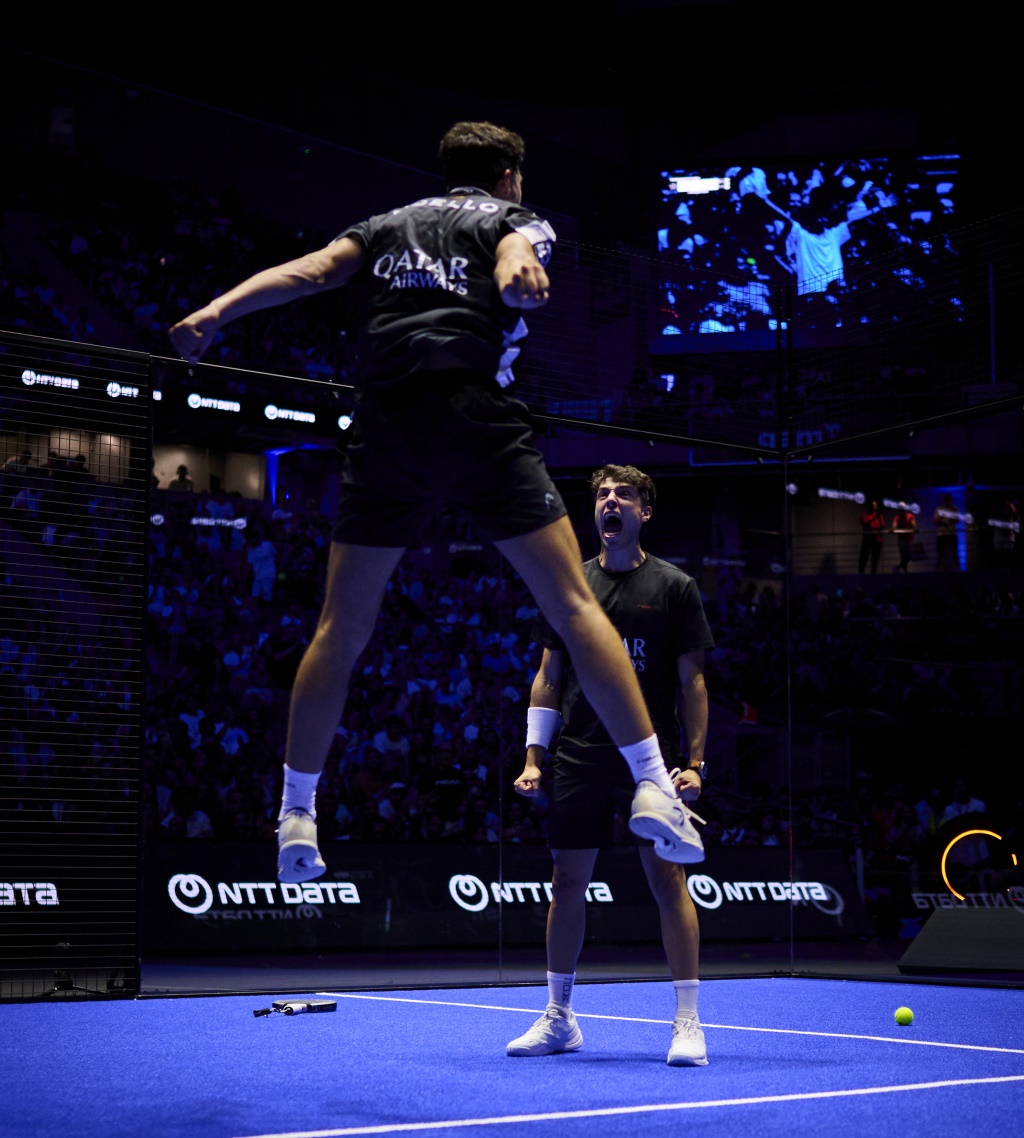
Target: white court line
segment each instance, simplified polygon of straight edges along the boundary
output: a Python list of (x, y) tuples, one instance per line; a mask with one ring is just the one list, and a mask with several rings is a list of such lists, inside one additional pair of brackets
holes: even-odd
[[(701, 1027), (706, 1028), (764, 1033), (770, 1033), (905, 1044), (930, 1047), (1024, 1055), (1024, 1049), (923, 1040), (904, 1037), (892, 1037), (806, 1030), (717, 1024), (701, 1021)], [(540, 1015), (544, 1010), (448, 1001), (354, 993), (320, 992), (319, 996), (424, 1004), (487, 1010), (520, 1012), (527, 1014)], [(671, 1024), (673, 1020), (653, 1019), (577, 1012), (576, 1019), (589, 1018), (651, 1024)]]
[(646, 1114), (659, 1112), (817, 1100), (1001, 1083), (1024, 1082), (1024, 1075), (935, 1081), (922, 1083), (727, 1099), (683, 1102), (505, 1116), (379, 1125), (278, 1133), (253, 1136), (248, 1138), (340, 1138), (351, 1135), (387, 1134), (479, 1126)]

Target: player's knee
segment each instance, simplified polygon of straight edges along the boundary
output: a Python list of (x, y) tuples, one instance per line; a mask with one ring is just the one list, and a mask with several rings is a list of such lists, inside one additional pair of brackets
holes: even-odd
[(365, 631), (346, 621), (335, 618), (326, 620), (321, 619), (311, 645), (317, 652), (330, 657), (337, 667), (347, 676), (357, 661), (369, 639), (372, 629)]
[(574, 630), (589, 619), (603, 619), (604, 614), (595, 600), (589, 593), (572, 589), (560, 594), (546, 603), (544, 610), (544, 615), (556, 633), (566, 641), (572, 638)]
[(690, 900), (686, 885), (685, 869), (679, 865), (660, 860), (648, 867), (648, 880), (653, 895), (660, 908), (671, 907), (680, 904), (684, 904)]
[(552, 882), (553, 900), (562, 902), (576, 900), (584, 896), (590, 883), (590, 874), (580, 874), (576, 869), (556, 865), (553, 872)]

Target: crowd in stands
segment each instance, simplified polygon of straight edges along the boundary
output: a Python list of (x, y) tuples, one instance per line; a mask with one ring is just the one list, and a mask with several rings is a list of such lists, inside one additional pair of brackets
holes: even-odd
[(41, 464), (27, 448), (9, 457), (0, 469), (0, 817), (72, 828), (79, 824), (130, 834), (136, 812), (131, 801), (137, 782), (137, 729), (140, 713), (140, 683), (137, 666), (140, 630), (133, 600), (141, 595), (142, 552), (129, 531), (137, 525), (140, 500), (130, 490), (92, 478), (83, 455), (49, 454)]
[[(238, 497), (165, 494), (151, 542), (150, 648), (146, 763), (149, 829), (154, 836), (269, 836), (274, 830), (288, 691), (314, 624), (330, 538), (326, 518), (280, 511), (266, 516)], [(509, 788), (522, 760), (525, 710), (540, 651), (530, 638), (536, 609), (519, 578), (479, 554), (435, 579), (430, 561), (407, 556), (389, 587), (381, 619), (357, 671), (319, 790), (320, 826), (330, 841), (544, 841), (546, 802), (518, 799)], [(815, 583), (792, 605), (793, 694), (802, 719), (841, 733), (906, 715), (964, 725), (985, 708), (971, 669), (940, 662), (935, 649), (984, 626), (991, 654), (1011, 660), (1020, 617), (1019, 598), (1008, 588), (932, 594), (893, 584), (871, 598), (863, 589), (829, 592)], [(708, 686), (713, 702), (738, 729), (777, 743), (784, 716), (787, 658), (779, 587), (723, 574), (706, 604), (718, 645), (708, 658)], [(794, 839), (802, 845), (865, 846), (876, 860), (891, 856), (871, 817), (878, 784), (864, 798), (838, 786), (795, 796)], [(709, 843), (787, 844), (791, 802), (786, 786), (737, 795), (711, 784), (705, 797)], [(934, 789), (930, 786), (899, 791), (903, 799)], [(205, 517), (232, 524), (194, 525)]]
[[(0, 535), (14, 534), (42, 552), (54, 575), (80, 582), (98, 610), (87, 624), (17, 601), (17, 590), (7, 590), (0, 646), (4, 809), (64, 823), (80, 808), (54, 789), (67, 730), (93, 735), (87, 766), (94, 806), (113, 823), (130, 790), (135, 714), (144, 707), (142, 786), (145, 837), (151, 841), (222, 838), (271, 840), (276, 826), (289, 691), (316, 618), (331, 536), (326, 516), (277, 508), (223, 493), (201, 494), (184, 487), (152, 490), (143, 690), (125, 671), (139, 640), (131, 608), (104, 605), (99, 575), (119, 570), (94, 558), (104, 547), (117, 550), (123, 578), (127, 545), (110, 539), (134, 506), (129, 496), (75, 468), (75, 460), (34, 468), (17, 456), (0, 474)], [(740, 765), (783, 746), (788, 657), (796, 722), (853, 741), (861, 756), (849, 780), (792, 790), (779, 778), (710, 781), (701, 802), (706, 845), (829, 847), (874, 875), (908, 870), (945, 818), (999, 788), (995, 771), (978, 787), (968, 771), (910, 754), (906, 725), (928, 750), (952, 736), (966, 737), (994, 699), (976, 676), (979, 640), (1000, 674), (1006, 715), (1020, 703), (1020, 596), (1007, 584), (962, 580), (940, 591), (893, 581), (873, 592), (811, 583), (791, 599), (788, 644), (781, 588), (725, 569), (701, 583), (717, 646), (707, 657), (707, 682), (713, 706), (710, 757), (716, 754), (715, 724), (734, 740)], [(525, 712), (540, 650), (530, 637), (537, 608), (517, 576), (487, 551), (472, 547), (443, 562), (423, 552), (407, 554), (390, 584), (376, 631), (357, 668), (318, 791), (319, 829), (325, 842), (544, 843), (547, 800), (519, 798), (510, 787), (523, 761)], [(17, 504), (27, 485), (44, 486), (37, 517)], [(57, 522), (47, 521), (47, 493), (66, 502)], [(6, 538), (0, 555), (21, 556)], [(14, 581), (5, 560), (0, 579)]]
[[(326, 244), (334, 234), (294, 233), (282, 225), (247, 214), (231, 192), (216, 198), (178, 184), (155, 185), (123, 175), (113, 180), (84, 173), (75, 197), (61, 200), (44, 225), (41, 237), (48, 249), (122, 331), (120, 346), (161, 354), (168, 354), (167, 328), (254, 272)], [(259, 321), (240, 321), (219, 333), (206, 358), (210, 362), (285, 371), (327, 381), (346, 382), (345, 300), (338, 293), (266, 312)], [(0, 327), (96, 343), (96, 331), (83, 308), (73, 313), (37, 264), (16, 267), (0, 245)]]

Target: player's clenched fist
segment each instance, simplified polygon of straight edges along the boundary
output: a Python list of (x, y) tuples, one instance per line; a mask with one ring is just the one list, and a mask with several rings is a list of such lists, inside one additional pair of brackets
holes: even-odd
[(693, 801), (700, 796), (702, 783), (700, 776), (694, 769), (675, 770), (672, 775), (673, 783), (678, 794), (684, 801)]
[(529, 797), (535, 796), (540, 792), (541, 774), (540, 768), (528, 761), (521, 775), (515, 780), (514, 788), (517, 793)]
[(543, 306), (549, 298), (550, 283), (546, 272), (538, 261), (523, 263), (504, 287), (502, 293), (503, 301), (507, 306), (528, 309)]
[(207, 307), (193, 313), (172, 327), (169, 332), (171, 343), (180, 356), (188, 362), (196, 363), (210, 346), (219, 327), (219, 323), (215, 315)]

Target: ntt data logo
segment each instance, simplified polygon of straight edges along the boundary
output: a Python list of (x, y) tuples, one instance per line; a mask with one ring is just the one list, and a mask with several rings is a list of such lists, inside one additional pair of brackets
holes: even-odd
[[(449, 891), (452, 898), (459, 907), (470, 912), (479, 912), (486, 908), (492, 899), (496, 904), (507, 903), (541, 903), (542, 898), (548, 902), (552, 900), (552, 886), (550, 882), (493, 882), (488, 886), (479, 878), (471, 874), (456, 874), (449, 879)], [(609, 903), (614, 900), (608, 884), (601, 882), (591, 882), (586, 891), (585, 900)]]
[(313, 905), (336, 904), (361, 904), (356, 884), (349, 882), (309, 882), (302, 884), (271, 882), (218, 882), (215, 890), (205, 878), (197, 874), (175, 874), (168, 881), (168, 896), (177, 909), (192, 916), (202, 916), (211, 910), (216, 896), (220, 909), (211, 913), (211, 918), (226, 909), (242, 913), (274, 905), (301, 906), (300, 916), (315, 915), (307, 910)]
[(59, 900), (56, 885), (51, 882), (0, 882), (0, 907), (23, 905), (58, 906)]
[(30, 369), (24, 369), (21, 378), (24, 385), (31, 386), (36, 385), (57, 387), (77, 390), (80, 385), (78, 379), (46, 374), (40, 374)]
[(866, 500), (864, 492), (851, 492), (828, 488), (818, 488), (818, 497), (834, 500), (852, 501), (859, 505), (863, 505)]
[(316, 417), (314, 413), (288, 409), (280, 408), (273, 404), (267, 404), (264, 409), (265, 418), (272, 421), (279, 419), (300, 422), (315, 423)]
[(479, 878), (473, 875), (453, 875), (449, 882), (449, 891), (452, 898), (461, 908), (471, 912), (481, 911), (489, 904), (489, 894), (486, 886)]
[(844, 911), (845, 905), (842, 897), (834, 887), (820, 882), (739, 881), (718, 883), (713, 877), (702, 874), (690, 874), (687, 879), (688, 892), (695, 904), (702, 908), (710, 910), (718, 909), (725, 903), (766, 901), (764, 902), (792, 902), (796, 904), (810, 903), (825, 915), (838, 916)]
[(720, 907), (724, 899), (723, 891), (714, 879), (706, 875), (691, 874), (687, 878), (688, 891), (695, 904), (706, 909), (716, 909)]
[(213, 900), (213, 891), (204, 878), (194, 874), (175, 874), (168, 883), (168, 894), (173, 904), (182, 911), (194, 915), (202, 914), (211, 907)]
[(123, 385), (116, 381), (110, 381), (106, 387), (106, 394), (111, 398), (137, 398), (139, 395), (139, 388), (134, 386), (129, 386)]
[(245, 517), (235, 518), (216, 518), (204, 516), (198, 516), (191, 519), (190, 524), (194, 526), (207, 527), (224, 527), (233, 528), (239, 530), (245, 529), (247, 525), (247, 520)]
[(203, 397), (196, 393), (190, 393), (187, 398), (187, 404), (192, 410), (202, 409), (231, 412), (241, 412), (240, 404), (236, 401), (225, 400)]

